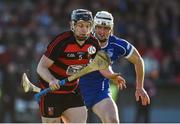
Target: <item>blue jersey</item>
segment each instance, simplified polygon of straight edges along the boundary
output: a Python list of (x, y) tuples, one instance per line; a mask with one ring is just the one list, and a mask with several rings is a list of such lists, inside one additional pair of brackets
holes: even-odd
[[(104, 77), (99, 71), (95, 71), (95, 72), (90, 73), (82, 77), (81, 77), (79, 82), (80, 84), (81, 93), (84, 99), (86, 104), (86, 100), (89, 95), (97, 94), (99, 92), (109, 93), (109, 79), (104, 78)], [(103, 50), (108, 54), (111, 59), (112, 62), (116, 60), (121, 57), (125, 57), (128, 58), (132, 53), (134, 48), (133, 47), (130, 43), (123, 39), (121, 39), (113, 35), (111, 35), (108, 42), (105, 47), (100, 48)]]

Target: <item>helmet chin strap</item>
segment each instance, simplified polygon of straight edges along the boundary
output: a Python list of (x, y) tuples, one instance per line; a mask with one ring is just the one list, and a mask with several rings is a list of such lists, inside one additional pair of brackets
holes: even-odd
[(107, 42), (108, 39), (102, 39), (104, 40), (99, 40), (99, 42), (103, 43)]
[(99, 43), (101, 47), (102, 48), (106, 46), (108, 42), (108, 39), (102, 39), (104, 40), (99, 40)]
[(75, 22), (72, 22), (71, 25), (71, 29), (74, 33), (74, 35), (77, 41), (80, 42), (87, 40), (89, 37), (89, 35), (85, 35), (80, 37), (80, 36), (75, 35), (75, 28), (74, 30), (75, 26)]
[(75, 36), (76, 40), (80, 41), (78, 42), (84, 41), (88, 39), (88, 36), (84, 36), (80, 37), (79, 36)]

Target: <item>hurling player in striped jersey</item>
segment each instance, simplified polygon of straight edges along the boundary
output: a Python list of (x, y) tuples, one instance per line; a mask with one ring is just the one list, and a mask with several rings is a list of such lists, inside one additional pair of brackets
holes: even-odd
[[(41, 58), (37, 68), (37, 72), (40, 79), (40, 88), (43, 89), (50, 87), (53, 91), (41, 97), (39, 104), (41, 114), (42, 122), (45, 123), (61, 123), (60, 119), (65, 123), (85, 123), (87, 119), (87, 110), (84, 104), (84, 102), (80, 94), (78, 83), (79, 79), (74, 80), (66, 82), (64, 85), (60, 86), (58, 82), (77, 72), (89, 63), (89, 61), (93, 59), (97, 52), (100, 48), (98, 41), (93, 35), (91, 35), (93, 24), (93, 19), (92, 14), (89, 10), (81, 9), (77, 9), (72, 11), (71, 18), (71, 30), (61, 33), (50, 42), (45, 52)], [(91, 52), (88, 52), (90, 48)]]

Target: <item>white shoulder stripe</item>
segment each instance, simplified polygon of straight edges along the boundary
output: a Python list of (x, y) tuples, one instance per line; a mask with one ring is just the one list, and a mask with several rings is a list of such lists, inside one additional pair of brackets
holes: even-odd
[(130, 49), (130, 44), (128, 42), (127, 46), (127, 49)]
[(113, 44), (117, 46), (122, 48), (124, 51), (124, 53), (122, 55), (124, 56), (126, 53), (126, 49), (122, 46), (116, 43), (113, 42), (109, 44)]
[(125, 58), (129, 58), (132, 54), (134, 50), (134, 49), (133, 45), (132, 48), (130, 52), (126, 57), (125, 55)]

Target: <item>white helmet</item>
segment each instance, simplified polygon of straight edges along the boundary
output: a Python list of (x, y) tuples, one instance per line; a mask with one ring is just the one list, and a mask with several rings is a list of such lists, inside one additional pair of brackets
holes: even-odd
[(98, 12), (97, 12), (94, 18), (94, 26), (99, 25), (107, 26), (113, 28), (114, 22), (113, 23), (114, 18), (113, 18), (112, 14), (106, 11), (100, 11)]

